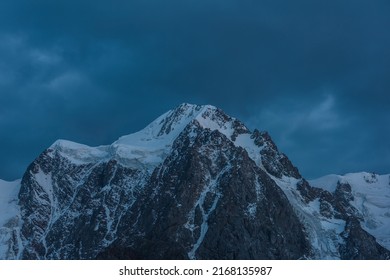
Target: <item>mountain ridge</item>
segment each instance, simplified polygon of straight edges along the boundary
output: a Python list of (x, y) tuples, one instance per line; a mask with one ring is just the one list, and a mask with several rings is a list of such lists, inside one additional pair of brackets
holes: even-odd
[[(92, 147), (65, 140), (58, 140), (40, 155), (28, 168), (19, 185), (18, 203), (19, 211), (13, 219), (12, 225), (0, 225), (0, 259), (65, 259), (128, 258), (251, 259), (366, 259), (385, 259), (390, 257), (389, 226), (390, 206), (381, 200), (372, 199), (357, 186), (355, 181), (350, 184), (347, 179), (335, 176), (328, 180), (306, 181), (285, 154), (280, 152), (268, 133), (256, 130), (252, 132), (240, 121), (225, 114), (222, 110), (210, 105), (200, 106), (185, 103), (159, 117), (141, 131), (121, 137), (111, 145)], [(381, 195), (388, 195), (388, 189), (380, 184)], [(361, 197), (370, 202), (361, 207)], [(360, 238), (368, 239), (367, 243), (357, 242)], [(381, 183), (386, 179), (378, 175)], [(361, 175), (372, 179), (368, 173)]]

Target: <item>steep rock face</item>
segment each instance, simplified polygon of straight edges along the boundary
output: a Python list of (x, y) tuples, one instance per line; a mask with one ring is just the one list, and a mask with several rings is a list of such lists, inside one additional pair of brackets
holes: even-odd
[(75, 162), (61, 154), (61, 148), (53, 147), (41, 154), (38, 159), (31, 164), (22, 180), (19, 196), (19, 202), (21, 206), (21, 215), (24, 222), (21, 231), (24, 249), (22, 257), (28, 259), (78, 259), (93, 258), (101, 249), (109, 244), (114, 240), (117, 226), (123, 212), (127, 210), (136, 199), (139, 191), (143, 187), (145, 172), (124, 167), (119, 164), (114, 160), (90, 162)]
[(335, 176), (319, 181), (306, 181), (287, 157), (280, 152), (268, 133), (256, 130), (252, 133), (244, 124), (214, 107), (184, 104), (162, 115), (144, 129), (136, 133), (122, 137), (109, 146), (91, 147), (63, 140), (58, 141), (40, 155), (28, 168), (20, 184), (19, 194), (3, 203), (12, 202), (16, 209), (0, 223), (0, 258), (49, 259), (266, 259), (389, 259), (390, 237), (389, 220), (390, 214), (389, 195), (389, 178), (366, 173), (350, 177)]
[(349, 260), (386, 260), (390, 259), (390, 251), (379, 245), (374, 237), (362, 229), (359, 221), (352, 217), (347, 220), (346, 227), (342, 234), (344, 242), (340, 247), (340, 255), (342, 259)]
[(291, 162), (285, 154), (279, 152), (277, 147), (267, 132), (262, 132), (255, 130), (252, 135), (252, 139), (253, 138), (256, 145), (262, 148), (260, 152), (261, 156), (261, 162), (265, 169), (268, 173), (279, 178), (283, 176), (293, 177), (297, 179), (301, 177), (298, 170)]
[[(237, 147), (223, 134), (216, 130), (202, 129), (198, 122), (193, 122), (174, 143), (174, 151), (152, 175), (146, 194), (137, 202), (120, 231), (124, 233), (102, 258), (106, 257), (117, 258), (186, 259), (297, 259), (309, 254), (310, 247), (303, 228), (284, 194), (268, 176), (249, 157), (247, 152), (242, 147)], [(134, 230), (130, 236), (139, 236), (134, 239), (127, 234), (130, 228)]]

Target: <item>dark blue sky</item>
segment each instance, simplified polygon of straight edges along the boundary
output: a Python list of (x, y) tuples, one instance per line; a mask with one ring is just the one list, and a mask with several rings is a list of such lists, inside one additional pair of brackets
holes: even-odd
[(1, 0), (0, 6), (0, 178), (8, 180), (20, 178), (28, 164), (42, 151), (59, 137), (91, 145), (109, 144), (122, 135), (137, 131), (161, 114), (183, 102), (215, 105), (246, 123), (251, 129), (268, 130), (280, 149), (288, 155), (304, 176), (311, 178), (330, 173), (365, 171), (390, 173), (390, 2), (386, 0), (297, 0), (213, 0), (128, 1), (48, 0)]

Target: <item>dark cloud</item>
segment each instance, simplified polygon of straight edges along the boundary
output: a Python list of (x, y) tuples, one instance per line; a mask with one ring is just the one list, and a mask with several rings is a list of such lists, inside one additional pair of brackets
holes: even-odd
[(9, 179), (20, 177), (24, 168), (40, 152), (58, 138), (70, 139), (92, 145), (108, 144), (120, 136), (140, 129), (157, 116), (182, 102), (216, 105), (254, 127), (270, 131), (280, 148), (290, 156), (305, 176), (312, 177), (328, 173), (339, 173), (364, 170), (388, 173), (390, 132), (389, 128), (390, 80), (388, 76), (390, 65), (389, 1), (384, 0), (362, 1), (343, 0), (317, 1), (310, 0), (292, 1), (283, 0), (265, 1), (241, 0), (197, 1), (193, 0), (93, 1), (6, 0), (0, 2), (0, 123), (2, 155), (0, 166), (0, 178)]

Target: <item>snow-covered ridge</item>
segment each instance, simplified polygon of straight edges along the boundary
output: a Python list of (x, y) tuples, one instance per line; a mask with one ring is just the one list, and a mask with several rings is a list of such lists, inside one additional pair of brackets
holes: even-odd
[(120, 138), (111, 145), (111, 153), (123, 161), (136, 160), (154, 167), (164, 160), (171, 148), (174, 141), (187, 125), (203, 111), (212, 108), (212, 106), (199, 106), (187, 104), (181, 104), (178, 108), (169, 111), (156, 119), (143, 129), (135, 133), (120, 137)]
[(390, 187), (390, 175), (379, 175), (374, 173), (362, 172), (357, 173), (348, 173), (344, 175), (340, 175), (332, 174), (328, 175), (315, 179), (309, 181), (312, 186), (328, 190), (330, 192), (334, 192), (336, 188), (338, 183), (349, 183), (352, 187), (363, 186), (364, 188), (368, 187), (372, 187), (377, 188), (386, 185)]
[(237, 120), (228, 116), (214, 106), (208, 105), (196, 105), (185, 103), (175, 109), (167, 112), (155, 120), (141, 131), (121, 137), (113, 145), (133, 145), (147, 147), (145, 146), (171, 145), (172, 143), (191, 121), (196, 120), (201, 127), (219, 131), (224, 134), (230, 139), (234, 129), (232, 126), (233, 122)]
[(72, 162), (77, 163), (95, 162), (98, 159), (103, 159), (109, 156), (109, 151), (108, 146), (92, 147), (74, 142), (66, 140), (60, 139), (53, 143), (49, 148), (49, 152), (55, 150), (61, 153), (61, 155), (67, 158), (72, 160)]
[(342, 176), (340, 175), (328, 175), (308, 182), (313, 186), (324, 189), (329, 191), (334, 192), (338, 183), (350, 184), (352, 192), (354, 200), (350, 202), (360, 213), (364, 219), (361, 225), (368, 232), (375, 237), (380, 244), (390, 250), (390, 175), (380, 175), (372, 173), (362, 172), (358, 173), (349, 173)]
[[(175, 109), (167, 112), (156, 119), (143, 129), (135, 133), (120, 137), (117, 141), (110, 145), (105, 146), (93, 147), (65, 140), (57, 140), (49, 149), (49, 151), (58, 150), (62, 155), (77, 164), (108, 160), (113, 158), (128, 166), (142, 166), (152, 169), (162, 162), (168, 154), (174, 141), (185, 128), (192, 122), (196, 122), (200, 126), (207, 129), (219, 131), (231, 139), (235, 131), (234, 125), (238, 122), (235, 118), (231, 118), (215, 107), (210, 105), (195, 105), (184, 103)], [(245, 127), (241, 129), (248, 131), (247, 137), (240, 137), (235, 145), (248, 147), (249, 134), (249, 130)], [(251, 148), (251, 155), (253, 153)]]

